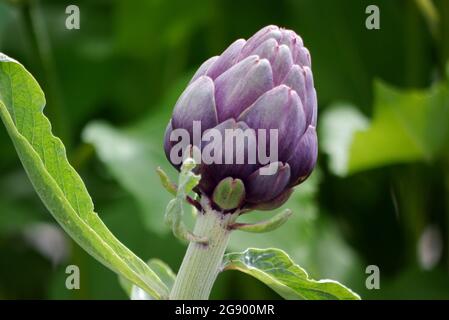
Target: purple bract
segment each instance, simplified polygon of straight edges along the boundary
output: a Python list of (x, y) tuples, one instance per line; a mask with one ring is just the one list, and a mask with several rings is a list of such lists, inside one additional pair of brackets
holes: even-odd
[(305, 180), (313, 170), (317, 159), (317, 138), (316, 134), (317, 110), (317, 100), (311, 68), (311, 60), (309, 52), (304, 46), (302, 40), (295, 32), (274, 26), (266, 26), (246, 41), (241, 39), (234, 42), (219, 56), (212, 57), (202, 64), (175, 105), (172, 118), (167, 127), (164, 144), (167, 157), (170, 161), (170, 152), (177, 141), (170, 141), (170, 134), (175, 129), (186, 129), (191, 135), (193, 130), (193, 121), (200, 121), (202, 133), (214, 127), (222, 132), (229, 128), (278, 130), (278, 169), (275, 175), (260, 175), (260, 168), (265, 165), (258, 162), (254, 164), (199, 164), (198, 171), (203, 176), (197, 190), (200, 195), (211, 198), (215, 188), (219, 182), (228, 177), (241, 180), (245, 188), (245, 196), (238, 208), (275, 209), (286, 201), (292, 192), (292, 188)]

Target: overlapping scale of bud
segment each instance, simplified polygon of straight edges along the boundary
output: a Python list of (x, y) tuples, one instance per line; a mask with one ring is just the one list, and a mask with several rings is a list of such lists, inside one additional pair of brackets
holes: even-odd
[(177, 102), (166, 131), (164, 145), (167, 158), (178, 170), (187, 149), (199, 158), (197, 170), (202, 177), (196, 190), (200, 196), (208, 196), (222, 211), (248, 208), (274, 210), (286, 201), (294, 188), (308, 177), (314, 168), (317, 157), (317, 137), (316, 133), (317, 111), (317, 98), (312, 75), (310, 55), (302, 40), (295, 32), (274, 26), (266, 26), (246, 41), (241, 39), (234, 42), (219, 56), (212, 57), (202, 64)]

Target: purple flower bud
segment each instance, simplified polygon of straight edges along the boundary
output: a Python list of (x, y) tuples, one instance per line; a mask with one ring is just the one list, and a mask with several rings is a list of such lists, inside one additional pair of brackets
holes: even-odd
[[(174, 134), (179, 130), (185, 130), (190, 140), (186, 145), (196, 146), (201, 155), (197, 171), (203, 177), (196, 191), (201, 195), (209, 197), (219, 207), (228, 210), (238, 204), (239, 208), (275, 209), (284, 203), (292, 193), (292, 188), (304, 181), (311, 174), (317, 159), (317, 138), (315, 129), (317, 118), (317, 99), (311, 68), (311, 58), (301, 39), (295, 32), (274, 26), (267, 26), (247, 40), (240, 39), (231, 44), (220, 56), (212, 57), (202, 64), (175, 105), (172, 118), (167, 127), (164, 144), (165, 153), (170, 162), (179, 169), (180, 163), (173, 158), (173, 153), (181, 135)], [(204, 154), (208, 154), (215, 161), (204, 161)], [(231, 131), (236, 133), (228, 139), (227, 132)], [(195, 134), (198, 125), (199, 142)]]

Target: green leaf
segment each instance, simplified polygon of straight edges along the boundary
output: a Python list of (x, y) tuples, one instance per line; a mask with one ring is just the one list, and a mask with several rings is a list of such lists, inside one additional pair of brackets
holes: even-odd
[(250, 248), (240, 253), (230, 253), (225, 255), (223, 265), (223, 270), (238, 270), (254, 277), (266, 284), (284, 298), (289, 299), (326, 300), (357, 300), (361, 298), (348, 288), (337, 282), (332, 280), (321, 280), (317, 281), (310, 278), (304, 269), (294, 263), (288, 255), (284, 251), (277, 249), (260, 249)]
[(351, 106), (342, 107), (338, 106), (329, 109), (322, 117), (321, 135), (323, 151), (331, 156), (329, 166), (334, 173), (342, 176), (387, 165), (420, 161), (431, 162), (438, 158), (447, 148), (447, 144), (449, 140), (449, 128), (447, 124), (449, 120), (449, 91), (446, 83), (437, 84), (426, 90), (412, 90), (400, 91), (380, 82), (376, 82), (374, 90), (375, 99), (373, 120), (367, 125), (365, 117)]
[[(148, 261), (148, 266), (156, 273), (158, 277), (162, 280), (170, 291), (175, 281), (176, 275), (166, 263), (161, 260), (157, 259), (152, 259)], [(119, 277), (120, 284), (131, 300), (154, 300), (154, 298), (139, 287), (133, 284), (127, 280), (122, 277)]]
[(43, 109), (45, 105), (45, 97), (37, 82), (25, 68), (16, 61), (0, 53), (0, 116), (13, 142), (20, 159), (35, 189), (47, 208), (62, 227), (78, 244), (99, 261), (115, 272), (122, 275), (159, 299), (168, 296), (168, 289), (151, 269), (125, 246), (117, 240), (94, 211), (93, 203), (81, 178), (68, 163), (64, 146), (60, 140), (52, 135), (50, 122), (43, 114)]

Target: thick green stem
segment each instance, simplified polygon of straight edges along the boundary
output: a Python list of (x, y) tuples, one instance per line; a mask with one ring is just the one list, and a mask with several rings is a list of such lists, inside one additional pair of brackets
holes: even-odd
[(224, 214), (208, 208), (202, 213), (198, 214), (196, 223), (193, 234), (208, 238), (208, 243), (204, 244), (191, 241), (179, 271), (170, 296), (171, 300), (185, 300), (189, 299), (198, 300), (204, 300), (208, 299), (213, 285), (219, 272), (223, 257), (229, 241), (230, 233), (228, 226), (235, 221), (236, 214)]

